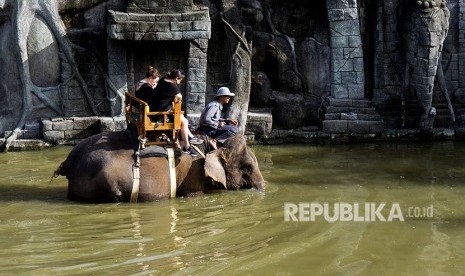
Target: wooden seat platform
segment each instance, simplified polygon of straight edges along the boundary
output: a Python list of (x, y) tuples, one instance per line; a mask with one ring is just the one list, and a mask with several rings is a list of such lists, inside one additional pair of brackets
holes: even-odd
[(141, 145), (142, 149), (146, 145), (152, 145), (169, 146), (179, 148), (178, 135), (181, 129), (181, 106), (182, 102), (181, 99), (176, 98), (173, 102), (173, 107), (172, 111), (166, 111), (162, 112), (158, 111), (150, 111), (149, 105), (145, 102), (127, 92), (125, 94), (125, 101), (126, 119), (128, 124), (133, 123), (137, 128), (138, 134), (141, 139)]

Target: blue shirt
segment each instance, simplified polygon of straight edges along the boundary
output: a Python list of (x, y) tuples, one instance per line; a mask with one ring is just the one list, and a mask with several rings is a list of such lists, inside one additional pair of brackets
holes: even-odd
[(222, 116), (223, 105), (220, 103), (218, 98), (216, 98), (206, 106), (202, 112), (199, 122), (200, 124), (206, 126), (216, 129), (218, 128), (218, 122), (220, 121), (224, 121), (221, 116)]

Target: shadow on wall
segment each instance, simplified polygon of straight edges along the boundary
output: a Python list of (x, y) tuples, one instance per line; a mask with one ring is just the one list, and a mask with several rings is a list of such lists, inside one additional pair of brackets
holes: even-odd
[(252, 61), (253, 76), (252, 80), (251, 103), (252, 107), (267, 107), (273, 109), (273, 120), (278, 128), (290, 129), (319, 124), (319, 111), (325, 97), (330, 95), (331, 70), (330, 65), (329, 27), (326, 6), (326, 1), (293, 1), (283, 7), (282, 1), (275, 0), (263, 3), (264, 21), (254, 26), (254, 53)]
[[(13, 45), (12, 46), (11, 34), (12, 28), (9, 20), (5, 18), (5, 21), (0, 21), (0, 53), (2, 53), (0, 56), (0, 137), (3, 137), (5, 130), (12, 130), (14, 127), (20, 116), (21, 106), (22, 102), (20, 93), (18, 93), (20, 90), (16, 62), (14, 58)], [(18, 108), (14, 108), (16, 105)]]

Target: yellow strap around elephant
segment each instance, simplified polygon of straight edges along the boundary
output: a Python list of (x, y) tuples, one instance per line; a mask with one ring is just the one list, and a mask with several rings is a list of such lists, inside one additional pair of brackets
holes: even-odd
[(138, 202), (137, 201), (139, 193), (140, 181), (140, 174), (139, 167), (137, 166), (133, 166), (133, 183), (131, 195), (130, 200), (131, 204), (132, 203)]
[(176, 180), (175, 161), (174, 152), (173, 148), (167, 148), (168, 158), (170, 185), (170, 198), (175, 198), (176, 196), (177, 187)]

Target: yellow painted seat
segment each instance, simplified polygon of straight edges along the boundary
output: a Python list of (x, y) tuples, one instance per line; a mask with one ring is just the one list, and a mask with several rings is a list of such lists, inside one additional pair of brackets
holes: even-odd
[(170, 111), (159, 112), (161, 111), (150, 111), (149, 106), (145, 101), (143, 101), (127, 92), (125, 94), (125, 99), (126, 119), (128, 123), (132, 123), (137, 126), (138, 135), (145, 140), (142, 140), (142, 148), (146, 145), (155, 145), (179, 147), (178, 139), (178, 135), (181, 129), (181, 105), (182, 103), (181, 99), (177, 98), (173, 101), (173, 109)]

